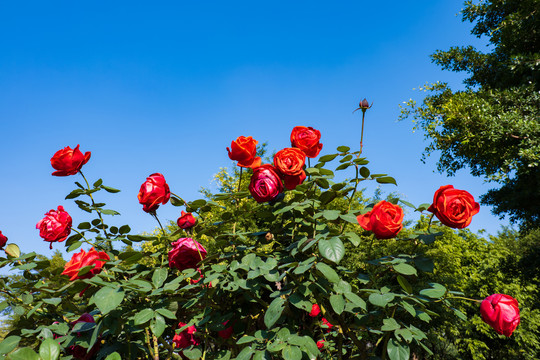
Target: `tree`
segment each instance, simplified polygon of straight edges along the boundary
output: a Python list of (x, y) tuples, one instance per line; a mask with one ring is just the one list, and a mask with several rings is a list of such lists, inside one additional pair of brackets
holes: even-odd
[(465, 90), (454, 91), (445, 83), (435, 83), (424, 87), (430, 93), (419, 106), (411, 99), (402, 110), (401, 118), (413, 117), (416, 129), (422, 129), (430, 143), (425, 149), (424, 158), (436, 151), (441, 151), (437, 166), (438, 171), (453, 175), (457, 170), (468, 167), (474, 176), (481, 176), (502, 186), (490, 190), (480, 200), (485, 204), (494, 206), (494, 213), (503, 217), (509, 214), (510, 220), (519, 222), (526, 227), (540, 227), (540, 109), (539, 79), (540, 57), (540, 0), (489, 0), (476, 3), (466, 0), (462, 20), (476, 23), (471, 33), (479, 37), (488, 37), (491, 52), (485, 54), (471, 46), (453, 47), (446, 51), (437, 50), (432, 56), (433, 61), (444, 69), (468, 74)]

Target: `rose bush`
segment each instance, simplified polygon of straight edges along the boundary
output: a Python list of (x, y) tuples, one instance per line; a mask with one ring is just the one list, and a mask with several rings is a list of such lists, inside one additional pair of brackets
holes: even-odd
[[(11, 266), (24, 275), (13, 283), (6, 282), (3, 291), (9, 295), (2, 304), (27, 323), (11, 331), (0, 344), (0, 354), (13, 359), (58, 359), (68, 355), (110, 360), (124, 359), (287, 359), (384, 358), (398, 360), (434, 355), (426, 344), (428, 323), (446, 308), (463, 318), (452, 304), (463, 295), (431, 280), (434, 263), (417, 249), (426, 249), (442, 235), (432, 229), (431, 222), (413, 229), (403, 229), (404, 213), (399, 202), (422, 214), (429, 205), (415, 206), (395, 197), (369, 207), (357, 188), (365, 180), (383, 184), (396, 184), (391, 176), (369, 173), (368, 160), (346, 146), (337, 147), (336, 152), (321, 156), (313, 166), (305, 163), (302, 153), (311, 158), (317, 157), (322, 148), (320, 132), (310, 127), (295, 127), (291, 135), (292, 148), (277, 153), (274, 162), (278, 170), (269, 164), (257, 166), (255, 140), (242, 137), (232, 144), (227, 154), (243, 168), (219, 194), (207, 192), (204, 199), (186, 201), (171, 192), (162, 174), (156, 173), (147, 178), (138, 195), (144, 211), (158, 219), (155, 210), (161, 205), (183, 206), (182, 220), (165, 227), (158, 221), (159, 228), (151, 234), (132, 234), (129, 225), (109, 226), (105, 220), (107, 215), (119, 215), (96, 199), (105, 192), (114, 193), (120, 190), (104, 185), (101, 178), (85, 187), (78, 183), (66, 197), (94, 219), (79, 223), (70, 237), (71, 219), (60, 205), (57, 211), (51, 210), (37, 226), (49, 241), (64, 241), (67, 252), (78, 251), (61, 271), (33, 253), (21, 254), (15, 243), (6, 245), (6, 258), (0, 258), (0, 266)], [(502, 296), (487, 301), (480, 311), (496, 330), (508, 333), (515, 330), (517, 304)], [(465, 194), (446, 191), (437, 191), (432, 209), (457, 223), (475, 211), (475, 206)], [(358, 224), (375, 235), (385, 247), (373, 245), (372, 235), (362, 232)], [(302, 176), (295, 186), (287, 186), (286, 176)], [(91, 313), (93, 321), (81, 319), (80, 313)], [(74, 347), (80, 347), (79, 356), (73, 352)]]

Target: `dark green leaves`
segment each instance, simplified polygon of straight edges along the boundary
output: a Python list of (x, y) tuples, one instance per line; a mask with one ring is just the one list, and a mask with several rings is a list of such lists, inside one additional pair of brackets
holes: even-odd
[(319, 244), (319, 251), (322, 256), (326, 259), (335, 263), (339, 263), (343, 257), (345, 253), (345, 247), (339, 237), (333, 237), (327, 240), (323, 239), (319, 241), (318, 246)]
[(55, 360), (59, 358), (60, 356), (60, 347), (58, 343), (58, 340), (56, 340), (52, 338), (48, 338), (42, 343), (39, 349), (39, 354), (41, 358), (41, 360)]
[(10, 336), (6, 338), (0, 343), (0, 354), (6, 354), (10, 352), (15, 349), (18, 345), (21, 339), (21, 337), (17, 336)]
[(390, 360), (408, 360), (410, 355), (410, 350), (408, 346), (404, 344), (401, 343), (393, 338), (388, 342), (387, 349), (387, 353), (388, 355)]
[(267, 328), (270, 330), (279, 319), (284, 309), (285, 299), (280, 297), (276, 297), (270, 304), (264, 316), (264, 322)]
[(340, 279), (339, 275), (335, 272), (336, 271), (326, 264), (322, 262), (320, 262), (316, 264), (316, 268), (331, 282), (337, 283)]
[(445, 295), (447, 290), (446, 289), (443, 285), (436, 283), (431, 283), (428, 285), (432, 286), (432, 288), (426, 289), (420, 291), (420, 295), (432, 298), (440, 298)]
[(92, 299), (101, 312), (102, 314), (106, 314), (118, 307), (121, 303), (124, 297), (124, 291), (120, 288), (115, 289), (110, 287), (102, 287), (97, 293), (93, 295)]

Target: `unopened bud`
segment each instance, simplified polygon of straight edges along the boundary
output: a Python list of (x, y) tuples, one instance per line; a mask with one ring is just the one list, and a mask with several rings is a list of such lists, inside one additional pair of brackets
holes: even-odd
[(372, 102), (371, 106), (365, 97), (363, 100), (359, 102), (359, 107), (355, 110), (353, 111), (362, 110), (364, 112), (368, 109), (372, 107), (373, 105), (373, 103)]

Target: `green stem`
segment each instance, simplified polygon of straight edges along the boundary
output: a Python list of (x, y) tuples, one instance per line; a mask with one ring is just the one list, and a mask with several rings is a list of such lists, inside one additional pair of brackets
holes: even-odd
[(240, 171), (238, 185), (237, 192), (239, 192), (240, 191), (242, 179), (243, 167), (240, 167)]
[(479, 300), (465, 297), (458, 296), (454, 296), (452, 295), (448, 298), (453, 299), (461, 299), (469, 301), (478, 302), (476, 303), (481, 303), (482, 301), (483, 300)]
[(84, 240), (84, 242), (92, 246), (94, 246), (94, 244), (93, 244), (87, 239), (85, 237), (82, 233), (77, 230), (73, 228), (70, 230), (74, 231), (81, 236)]
[(358, 158), (362, 152), (363, 148), (363, 141), (364, 127), (365, 109), (362, 109), (362, 119), (361, 134), (360, 147), (360, 151), (358, 155)]
[[(98, 214), (100, 221), (101, 221), (102, 229), (106, 238), (109, 239), (109, 236), (106, 230), (104, 222), (102, 216), (101, 211), (95, 206), (95, 202), (91, 193), (88, 194), (92, 202), (93, 207), (96, 211)], [(86, 183), (88, 190), (91, 190), (89, 183), (84, 175), (80, 169), (79, 172), (83, 178)]]
[(157, 218), (157, 214), (154, 212), (155, 213), (150, 213), (157, 221), (163, 233), (163, 236), (166, 236), (166, 234), (165, 230), (162, 225), (158, 217)]

